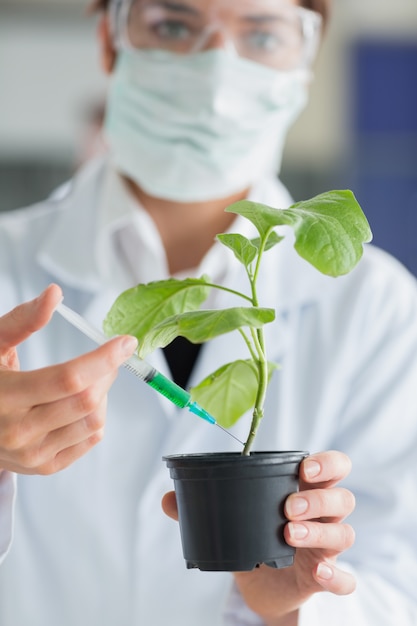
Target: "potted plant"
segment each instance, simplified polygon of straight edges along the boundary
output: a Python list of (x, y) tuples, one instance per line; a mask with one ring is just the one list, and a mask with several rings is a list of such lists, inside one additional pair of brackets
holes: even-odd
[[(105, 334), (132, 334), (139, 339), (138, 355), (143, 358), (157, 348), (164, 347), (180, 335), (195, 343), (203, 343), (231, 331), (239, 332), (248, 350), (248, 359), (223, 364), (191, 390), (192, 397), (225, 428), (232, 426), (247, 411), (252, 410), (252, 422), (241, 453), (178, 455), (165, 458), (175, 484), (183, 549), (187, 567), (197, 567), (203, 570), (247, 571), (262, 563), (277, 567), (292, 565), (294, 551), (283, 539), (284, 516), (283, 507), (286, 497), (297, 489), (299, 464), (307, 452), (251, 452), (258, 428), (263, 416), (268, 382), (277, 364), (268, 362), (264, 325), (273, 322), (276, 311), (262, 306), (258, 299), (257, 284), (263, 255), (285, 237), (276, 230), (286, 225), (294, 230), (294, 246), (298, 254), (322, 273), (336, 277), (350, 272), (362, 256), (363, 246), (372, 236), (368, 223), (352, 191), (329, 191), (308, 200), (296, 203), (284, 210), (245, 200), (233, 204), (224, 210), (248, 219), (256, 228), (257, 236), (249, 239), (238, 233), (218, 234), (217, 239), (232, 252), (245, 269), (248, 282), (247, 293), (237, 291), (231, 286), (213, 284), (208, 276), (180, 280), (170, 279), (139, 285), (122, 293), (112, 306), (104, 322)], [(200, 309), (212, 289), (227, 290), (243, 301), (244, 306), (215, 310)]]

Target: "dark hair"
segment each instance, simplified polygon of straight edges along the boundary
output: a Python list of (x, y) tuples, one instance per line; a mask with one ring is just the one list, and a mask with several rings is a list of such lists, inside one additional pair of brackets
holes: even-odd
[[(304, 7), (315, 11), (321, 14), (325, 25), (327, 23), (330, 15), (331, 0), (301, 0), (300, 5)], [(101, 11), (105, 11), (108, 7), (110, 0), (92, 0), (89, 6), (90, 12)]]
[(300, 5), (317, 12), (322, 15), (324, 26), (328, 23), (330, 16), (330, 12), (332, 0), (301, 0)]

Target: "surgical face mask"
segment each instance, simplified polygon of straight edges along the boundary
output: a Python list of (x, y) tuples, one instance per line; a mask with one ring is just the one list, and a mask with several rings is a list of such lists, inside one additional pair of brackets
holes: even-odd
[(119, 53), (115, 70), (111, 79), (105, 124), (105, 132), (115, 166), (152, 196), (183, 202), (204, 201), (228, 196), (249, 187), (265, 174), (278, 172), (285, 138), (288, 129), (305, 105), (307, 97), (308, 71), (302, 70), (281, 72), (240, 57), (223, 49), (214, 49), (195, 54), (184, 55), (158, 50), (123, 49)]

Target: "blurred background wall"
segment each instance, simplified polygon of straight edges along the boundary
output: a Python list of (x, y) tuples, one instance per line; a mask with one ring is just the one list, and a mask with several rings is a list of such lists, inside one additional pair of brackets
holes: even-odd
[[(309, 106), (289, 135), (282, 177), (297, 200), (331, 188), (352, 188), (367, 214), (374, 232), (374, 241), (391, 252), (417, 274), (417, 0), (334, 0), (333, 19), (319, 58)], [(9, 210), (40, 200), (69, 177), (91, 147), (91, 137), (97, 117), (97, 105), (103, 100), (106, 84), (100, 70), (95, 42), (96, 19), (85, 15), (87, 0), (0, 0), (0, 210)]]

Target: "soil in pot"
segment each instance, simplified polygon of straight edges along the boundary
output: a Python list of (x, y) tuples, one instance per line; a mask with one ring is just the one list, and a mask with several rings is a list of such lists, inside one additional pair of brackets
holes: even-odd
[(276, 568), (283, 568), (293, 564), (295, 550), (284, 541), (283, 530), (287, 521), (283, 512), (285, 500), (289, 494), (298, 490), (298, 476), (300, 462), (309, 453), (297, 451), (284, 452), (255, 452), (246, 457), (238, 453), (223, 453), (164, 456), (174, 482), (178, 508), (182, 546), (187, 568), (198, 568), (204, 571), (249, 571), (263, 563)]

